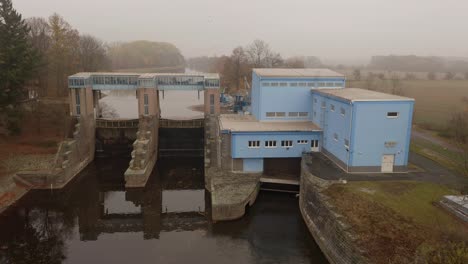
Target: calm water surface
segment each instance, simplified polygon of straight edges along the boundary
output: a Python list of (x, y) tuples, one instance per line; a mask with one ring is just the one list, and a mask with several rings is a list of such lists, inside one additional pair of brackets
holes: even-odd
[(287, 194), (261, 192), (256, 203), (241, 220), (212, 224), (205, 215), (210, 215), (209, 196), (203, 189), (203, 159), (163, 159), (158, 162), (146, 189), (125, 190), (123, 175), (128, 163), (127, 159), (114, 158), (110, 159), (97, 159), (72, 183), (61, 191), (43, 191), (30, 194), (0, 218), (0, 263), (273, 263), (327, 263), (313, 240), (301, 218), (296, 196)]

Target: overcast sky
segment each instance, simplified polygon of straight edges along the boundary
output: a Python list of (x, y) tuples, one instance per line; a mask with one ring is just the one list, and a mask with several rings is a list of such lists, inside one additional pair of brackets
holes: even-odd
[(109, 42), (147, 39), (146, 40), (171, 42), (177, 46), (186, 57), (205, 55), (216, 55), (229, 54), (235, 46), (245, 45), (258, 38), (268, 42), (272, 48), (284, 56), (305, 55), (314, 55), (326, 60), (342, 60), (367, 59), (372, 55), (405, 54), (454, 56), (468, 57), (468, 0), (260, 0), (13, 0), (14, 7), (25, 17), (38, 16), (46, 17), (55, 12), (59, 13), (74, 27), (83, 33), (88, 33)]

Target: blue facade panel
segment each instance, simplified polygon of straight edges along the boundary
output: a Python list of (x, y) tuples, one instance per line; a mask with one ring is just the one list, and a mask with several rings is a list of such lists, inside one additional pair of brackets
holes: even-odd
[[(231, 157), (236, 158), (284, 158), (301, 157), (303, 152), (307, 152), (311, 150), (311, 140), (319, 140), (320, 142), (321, 132), (266, 132), (244, 133), (232, 133)], [(276, 141), (276, 147), (265, 147), (265, 141)], [(292, 141), (292, 146), (288, 147), (282, 147), (281, 142), (285, 140)], [(249, 147), (249, 141), (260, 141), (258, 147)], [(306, 140), (308, 143), (300, 144), (297, 140)]]
[[(406, 166), (408, 162), (409, 143), (414, 101), (386, 101), (384, 102), (354, 102), (355, 119), (353, 126), (353, 136), (351, 144), (351, 166), (381, 166), (383, 155), (391, 154), (395, 155), (394, 166)], [(398, 112), (398, 118), (391, 118), (387, 117), (387, 112)]]
[(349, 102), (342, 100), (338, 100), (333, 98), (325, 97), (314, 92), (312, 97), (313, 105), (313, 122), (320, 126), (323, 130), (322, 147), (332, 154), (341, 161), (347, 164), (349, 159), (350, 159), (348, 150), (351, 139), (351, 124), (353, 116), (352, 107)]
[[(302, 78), (289, 78), (267, 77), (260, 77), (253, 71), (252, 80), (252, 92), (251, 97), (252, 113), (259, 121), (272, 121), (312, 120), (311, 100), (312, 96), (310, 90), (320, 87), (319, 84), (332, 84), (337, 86), (329, 88), (344, 88), (345, 82), (345, 77), (329, 78), (320, 78), (316, 77)], [(284, 116), (277, 116), (267, 115), (267, 111), (269, 113), (284, 113)], [(303, 115), (295, 115), (301, 112)], [(305, 115), (302, 113), (308, 113)]]
[(263, 158), (245, 158), (247, 159), (243, 159), (243, 171), (246, 172), (262, 172), (263, 170)]

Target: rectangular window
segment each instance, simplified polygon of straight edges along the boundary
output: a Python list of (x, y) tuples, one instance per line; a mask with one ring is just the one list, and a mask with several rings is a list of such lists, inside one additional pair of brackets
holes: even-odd
[(314, 116), (315, 118), (317, 114), (315, 110), (313, 114)]
[(211, 94), (210, 97), (210, 105), (214, 105), (215, 101), (214, 100), (214, 94)]
[(340, 110), (341, 115), (345, 116), (346, 112), (344, 108), (342, 106)]
[(76, 113), (77, 115), (81, 115), (80, 97), (80, 90), (78, 89), (75, 90), (76, 104)]
[(331, 111), (334, 112), (335, 111), (335, 107), (332, 103), (330, 106)]
[(318, 87), (325, 87), (325, 83), (323, 82), (319, 82), (318, 85)]
[(335, 85), (331, 82), (327, 82), (326, 85), (326, 87), (332, 87)]
[(349, 148), (349, 140), (348, 139), (344, 139), (344, 143), (345, 147)]
[(340, 82), (335, 82), (334, 85), (336, 87), (342, 87), (342, 83)]
[(311, 82), (307, 83), (307, 86), (310, 87), (314, 87), (315, 85), (315, 83)]
[(326, 102), (324, 101), (321, 102), (321, 107), (324, 108), (326, 108)]
[(265, 141), (265, 147), (268, 148), (276, 148), (277, 144), (277, 141), (269, 140), (267, 141)]
[(275, 117), (275, 112), (266, 112), (266, 117)]
[(276, 117), (285, 117), (285, 112), (276, 112)]
[(398, 112), (387, 112), (387, 118), (398, 118), (399, 114)]
[(306, 83), (305, 82), (301, 82), (297, 84), (299, 85), (297, 86), (305, 87), (306, 85)]
[(314, 98), (314, 103), (317, 103), (317, 98)]
[(145, 115), (149, 115), (149, 103), (148, 94), (144, 94), (144, 113)]
[(279, 83), (279, 86), (287, 86), (287, 83), (283, 82)]
[(335, 132), (333, 136), (335, 141), (338, 141), (338, 134), (336, 133)]
[(299, 116), (302, 117), (307, 117), (308, 116), (308, 112), (299, 112)]
[(262, 85), (262, 87), (269, 87), (270, 85), (271, 84), (267, 82), (263, 82)]
[(289, 84), (291, 85), (289, 86), (293, 87), (297, 87), (298, 84), (294, 82), (293, 82)]
[(297, 143), (300, 144), (308, 144), (308, 140), (298, 140)]
[(248, 141), (248, 147), (251, 148), (259, 148), (260, 146), (260, 141)]
[(293, 141), (291, 140), (285, 140), (281, 141), (281, 146), (284, 147), (292, 147), (293, 143)]
[(297, 112), (289, 112), (288, 115), (290, 117), (298, 117), (299, 113)]
[(276, 82), (274, 82), (272, 83), (271, 84), (272, 87), (277, 87), (278, 85), (278, 83)]

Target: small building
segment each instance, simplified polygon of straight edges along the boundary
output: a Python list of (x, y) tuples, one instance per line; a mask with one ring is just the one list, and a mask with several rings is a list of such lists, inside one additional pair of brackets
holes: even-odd
[(229, 170), (247, 172), (262, 172), (279, 168), (282, 160), (300, 160), (304, 152), (321, 152), (347, 172), (383, 172), (404, 171), (408, 161), (408, 154), (414, 99), (355, 88), (345, 88), (345, 76), (327, 69), (254, 69), (252, 78), (251, 105), (252, 113), (241, 115), (220, 115), (219, 122), (222, 141), (221, 148), (222, 167)]
[(322, 128), (322, 152), (347, 172), (392, 172), (405, 171), (408, 163), (409, 149), (414, 99), (362, 89), (352, 88), (343, 89), (320, 89), (312, 91), (313, 122)]

